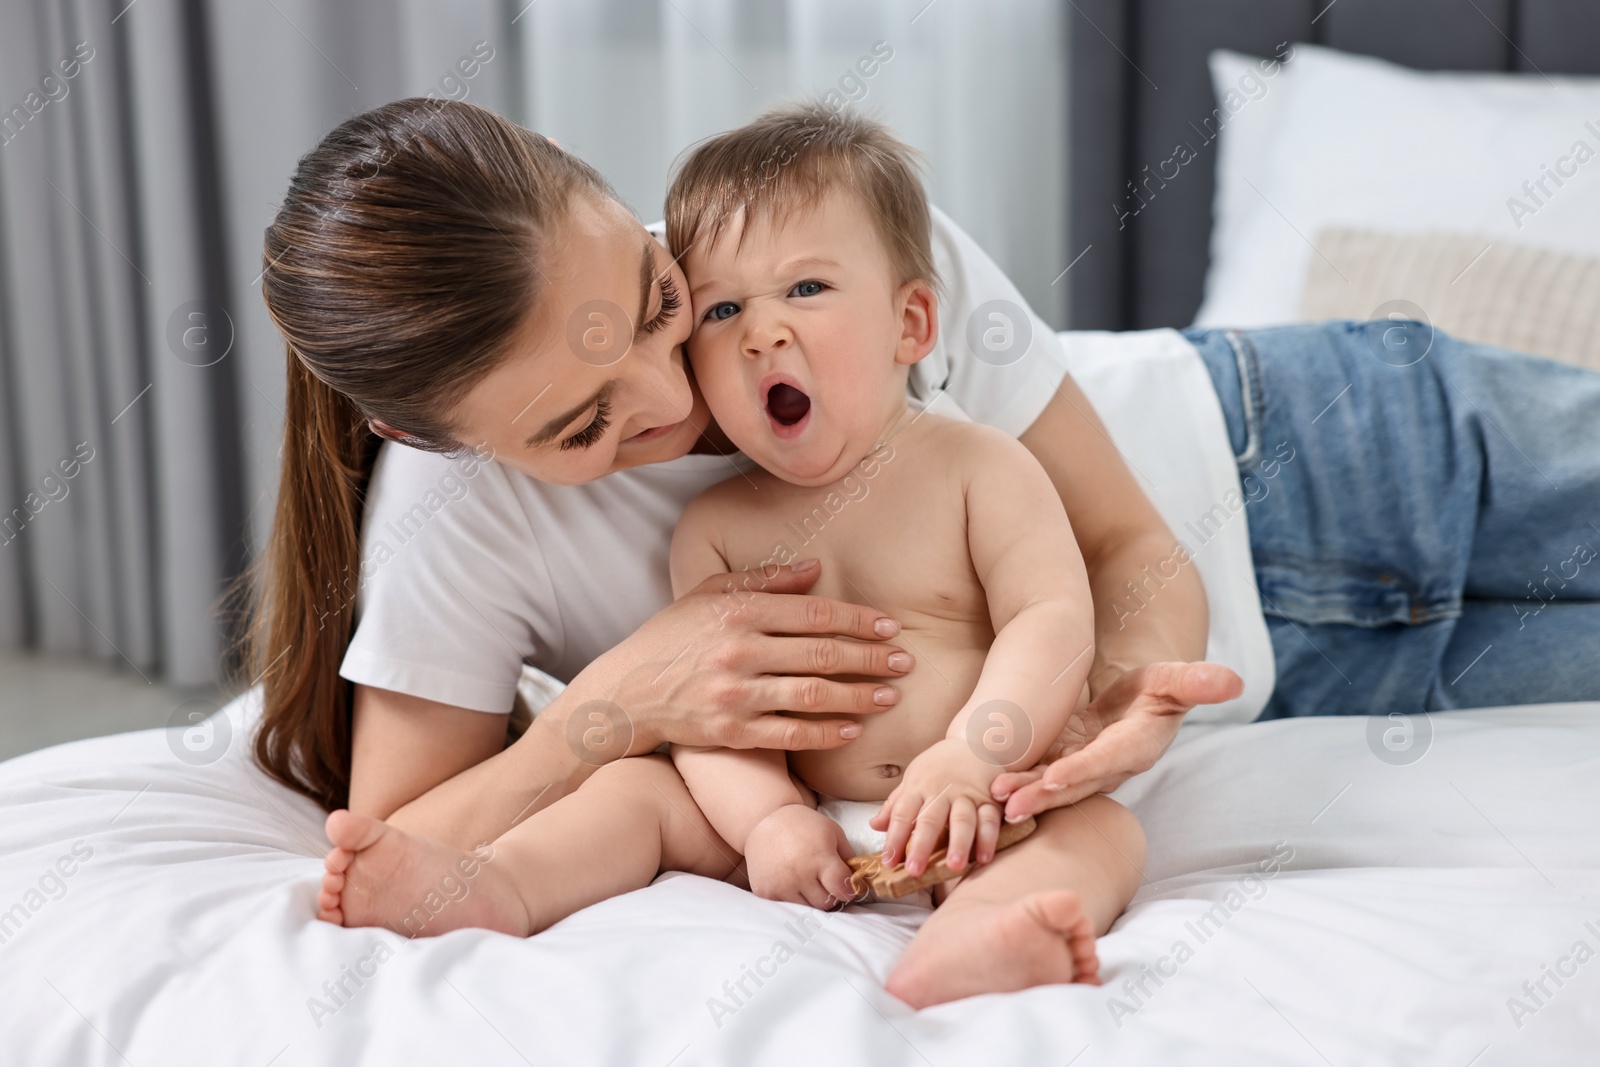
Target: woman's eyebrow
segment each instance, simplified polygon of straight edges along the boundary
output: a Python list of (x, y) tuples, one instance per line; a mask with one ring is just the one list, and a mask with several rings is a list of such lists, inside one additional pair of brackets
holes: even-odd
[(526, 438), (524, 442), (525, 447), (538, 447), (553, 440), (580, 415), (611, 395), (616, 383), (614, 379), (603, 385), (587, 399), (565, 412), (556, 416)]

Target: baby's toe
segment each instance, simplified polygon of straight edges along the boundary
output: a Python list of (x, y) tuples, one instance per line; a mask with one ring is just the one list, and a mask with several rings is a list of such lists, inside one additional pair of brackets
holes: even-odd
[(339, 809), (330, 813), (325, 822), (325, 832), (330, 842), (337, 847), (335, 851), (341, 849), (356, 853), (373, 844), (382, 833), (383, 824), (376, 820), (356, 814), (345, 809)]
[(342, 899), (339, 893), (331, 893), (325, 889), (319, 892), (317, 899), (317, 917), (324, 921), (342, 925)]

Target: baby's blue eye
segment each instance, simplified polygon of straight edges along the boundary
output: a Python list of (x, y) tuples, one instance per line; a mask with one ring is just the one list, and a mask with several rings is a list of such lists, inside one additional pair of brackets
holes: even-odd
[(825, 287), (820, 281), (808, 280), (797, 284), (791, 291), (791, 295), (806, 297), (819, 295)]
[(722, 302), (711, 307), (707, 312), (705, 317), (712, 321), (722, 321), (737, 313), (739, 309), (737, 304), (730, 302)]

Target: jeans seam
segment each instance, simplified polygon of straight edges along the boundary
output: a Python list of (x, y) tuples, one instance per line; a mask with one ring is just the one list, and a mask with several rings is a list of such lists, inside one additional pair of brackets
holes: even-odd
[(1414, 612), (1405, 619), (1356, 620), (1352, 613), (1332, 611), (1294, 613), (1277, 606), (1267, 606), (1264, 602), (1262, 609), (1264, 616), (1280, 618), (1290, 622), (1311, 625), (1338, 625), (1361, 629), (1380, 629), (1393, 626), (1411, 626), (1424, 625), (1461, 617), (1464, 612), (1464, 608), (1441, 605)]
[(1269, 606), (1263, 592), (1263, 609), (1266, 614), (1311, 624), (1335, 623), (1360, 627), (1379, 627), (1389, 625), (1420, 625), (1460, 616), (1463, 611), (1463, 597), (1428, 597), (1418, 585), (1397, 568), (1379, 567), (1353, 560), (1316, 561), (1289, 554), (1254, 552), (1251, 557), (1260, 581), (1265, 582), (1262, 572), (1267, 568), (1288, 563), (1308, 563), (1346, 578), (1369, 583), (1373, 581), (1373, 573), (1395, 575), (1394, 591), (1404, 595), (1409, 610), (1406, 618), (1371, 620), (1357, 618), (1362, 613), (1348, 609), (1349, 596), (1339, 593), (1311, 593), (1297, 589), (1292, 592), (1302, 600), (1317, 605), (1316, 609), (1300, 612), (1287, 611), (1276, 601)]
[(1260, 433), (1262, 388), (1260, 378), (1259, 363), (1247, 336), (1241, 331), (1227, 330), (1225, 336), (1234, 354), (1240, 381), (1242, 408), (1246, 431), (1245, 452), (1235, 454), (1236, 464), (1241, 472), (1253, 467), (1259, 457), (1261, 448)]
[[(1315, 569), (1334, 572), (1344, 577), (1378, 582), (1404, 592), (1410, 600), (1424, 600), (1422, 586), (1405, 569), (1371, 563), (1360, 559), (1311, 557), (1289, 552), (1258, 550), (1251, 553), (1257, 568), (1279, 564), (1287, 564), (1301, 571)], [(1386, 576), (1392, 580), (1383, 581)]]

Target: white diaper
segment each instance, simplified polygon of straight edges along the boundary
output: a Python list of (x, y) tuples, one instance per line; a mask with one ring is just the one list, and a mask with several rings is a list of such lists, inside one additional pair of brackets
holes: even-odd
[(844, 831), (849, 844), (857, 855), (881, 853), (886, 841), (886, 832), (875, 830), (869, 825), (869, 821), (882, 806), (881, 802), (843, 800), (818, 793), (818, 810), (838, 824)]
[[(868, 822), (882, 806), (880, 802), (849, 801), (817, 793), (818, 810), (838, 824), (843, 829), (851, 849), (859, 856), (880, 853), (886, 843), (886, 832), (873, 829)], [(934, 906), (931, 889), (923, 889), (903, 897), (881, 903), (907, 906), (924, 910), (932, 910)]]

